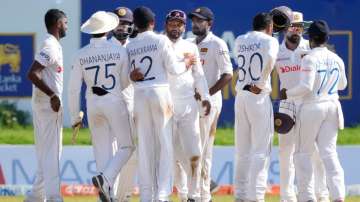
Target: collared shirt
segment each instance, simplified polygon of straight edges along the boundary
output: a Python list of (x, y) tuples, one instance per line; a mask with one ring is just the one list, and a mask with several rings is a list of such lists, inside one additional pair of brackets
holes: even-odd
[(113, 36), (109, 39), (109, 42), (113, 43), (114, 45), (118, 45), (122, 46), (126, 48), (126, 45), (131, 41), (128, 39), (126, 39), (125, 44), (123, 44), (117, 39)]
[(176, 56), (170, 40), (166, 36), (154, 33), (153, 31), (147, 31), (138, 34), (126, 47), (129, 55), (130, 67), (129, 72), (136, 68), (140, 68), (140, 70), (144, 76), (144, 81), (139, 81), (133, 82), (134, 88), (135, 89), (160, 86), (169, 86), (168, 77), (168, 73), (176, 75), (186, 72), (184, 61), (179, 61)]
[(200, 60), (199, 53), (196, 45), (181, 38), (172, 44), (175, 51), (178, 60), (184, 60), (184, 54), (191, 54), (195, 55), (197, 59), (197, 63), (190, 69), (184, 73), (177, 75), (169, 75), (169, 79), (171, 92), (173, 99), (179, 99), (194, 96), (195, 88), (200, 94), (202, 100), (209, 100), (210, 96), (209, 95), (209, 90), (204, 73), (203, 69), (201, 65)]
[(302, 69), (301, 73), (300, 84), (286, 92), (288, 97), (293, 98), (302, 97), (304, 102), (320, 101), (325, 100), (337, 100), (339, 96), (338, 95), (338, 90), (342, 90), (346, 88), (347, 82), (345, 71), (344, 63), (342, 59), (336, 54), (332, 52), (325, 47), (318, 47), (313, 49), (305, 56), (303, 58), (301, 65)]
[[(224, 40), (216, 36), (210, 31), (207, 36), (199, 43), (197, 45), (200, 55), (201, 62), (203, 67), (203, 69), (209, 88), (215, 85), (220, 78), (222, 74), (228, 74), (233, 75), (233, 70), (232, 65), (229, 54), (229, 50)], [(218, 92), (211, 96), (211, 101), (213, 105), (222, 106), (222, 98), (221, 91)], [(196, 39), (194, 38), (189, 40), (196, 44)]]
[(108, 91), (115, 98), (122, 99), (121, 91), (129, 85), (129, 81), (127, 72), (129, 66), (127, 53), (125, 48), (114, 44), (106, 40), (106, 36), (101, 38), (92, 38), (89, 44), (79, 50), (76, 55), (72, 64), (69, 82), (69, 105), (71, 117), (75, 119), (78, 115), (80, 108), (79, 103), (82, 80), (84, 81), (87, 87), (86, 94), (86, 99), (89, 100), (98, 98), (98, 96), (93, 94), (91, 87), (96, 86), (100, 87)]
[(239, 70), (239, 75), (236, 87), (237, 92), (241, 91), (245, 85), (254, 84), (262, 89), (261, 93), (271, 93), (271, 72), (274, 66), (279, 49), (279, 45), (278, 41), (274, 38), (262, 32), (256, 31), (251, 31), (243, 35), (238, 36), (235, 42), (234, 51)]
[(303, 58), (306, 54), (306, 53), (310, 51), (309, 42), (310, 41), (303, 39), (301, 36), (301, 39), (296, 49), (295, 50), (291, 50), (286, 47), (286, 44), (285, 39), (282, 43), (279, 49), (278, 57), (277, 57), (275, 65), (275, 68), (279, 76), (280, 82), (280, 89), (284, 89), (282, 88), (288, 89), (292, 88), (299, 84), (301, 75), (300, 73), (301, 71), (301, 64), (302, 56)]
[[(58, 40), (51, 34), (47, 34), (45, 39), (41, 46), (40, 50), (38, 52), (35, 56), (35, 60), (45, 67), (41, 72), (41, 77), (45, 84), (49, 86), (52, 91), (61, 98), (63, 90), (63, 74), (64, 70), (63, 63), (63, 57), (62, 48)], [(48, 96), (34, 85), (33, 86), (33, 96), (39, 98), (44, 98), (48, 99)]]

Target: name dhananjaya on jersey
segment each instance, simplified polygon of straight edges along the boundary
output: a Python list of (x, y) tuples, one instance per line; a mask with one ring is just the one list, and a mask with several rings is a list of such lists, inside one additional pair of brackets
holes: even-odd
[(80, 61), (80, 65), (87, 65), (92, 63), (107, 62), (111, 61), (118, 60), (120, 59), (121, 55), (120, 53), (109, 53), (105, 54), (102, 54), (89, 56), (82, 58), (80, 58), (79, 63)]

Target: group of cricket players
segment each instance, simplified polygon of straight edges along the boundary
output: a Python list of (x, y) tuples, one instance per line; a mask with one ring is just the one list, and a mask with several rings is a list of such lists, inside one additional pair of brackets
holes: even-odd
[[(154, 33), (155, 15), (150, 8), (142, 6), (132, 10), (125, 7), (118, 7), (111, 12), (101, 11), (95, 12), (81, 27), (81, 32), (91, 35), (89, 44), (81, 48), (74, 57), (71, 68), (64, 68), (62, 50), (59, 40), (67, 34), (67, 16), (62, 10), (50, 9), (45, 16), (45, 23), (48, 33), (29, 70), (28, 77), (33, 83), (32, 107), (37, 161), (38, 168), (32, 190), (25, 198), (25, 202), (35, 202), (42, 201), (61, 202), (59, 165), (62, 143), (63, 112), (69, 111), (73, 129), (82, 125), (82, 116), (80, 100), (82, 85), (86, 86), (86, 110), (98, 175), (92, 177), (92, 182), (99, 192), (99, 200), (103, 202), (130, 201), (136, 170), (141, 202), (169, 201), (175, 185), (181, 202), (212, 202), (210, 187), (211, 177), (212, 153), (218, 120), (222, 105), (221, 89), (233, 79), (233, 68), (226, 43), (211, 32), (215, 17), (208, 7), (199, 7), (189, 13), (176, 9), (170, 11), (165, 17), (164, 34)], [(236, 38), (233, 52), (237, 66), (235, 109), (235, 146), (234, 193), (236, 202), (265, 201), (265, 196), (274, 128), (274, 113), (271, 98), (271, 72), (276, 70), (280, 80), (280, 105), (278, 113), (282, 113), (292, 118), (293, 124), (289, 131), (279, 135), (280, 181), (280, 200), (284, 202), (325, 202), (330, 201), (341, 202), (345, 200), (344, 172), (340, 164), (336, 150), (337, 130), (343, 128), (344, 122), (338, 92), (346, 88), (347, 83), (343, 60), (326, 47), (330, 31), (326, 22), (322, 20), (307, 22), (303, 20), (303, 14), (281, 5), (268, 12), (260, 12), (253, 17), (252, 30)], [(67, 90), (69, 109), (62, 109), (63, 71), (71, 71)], [(188, 17), (195, 38), (183, 39)], [(276, 32), (282, 34), (284, 39), (281, 43), (272, 35)], [(302, 38), (306, 31), (310, 40)], [(289, 105), (295, 110), (289, 110)], [(276, 124), (281, 125), (281, 119)]]

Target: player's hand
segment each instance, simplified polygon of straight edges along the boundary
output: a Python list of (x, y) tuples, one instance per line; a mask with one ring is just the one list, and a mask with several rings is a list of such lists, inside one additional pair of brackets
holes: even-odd
[(140, 68), (135, 68), (130, 74), (130, 78), (132, 81), (136, 81), (143, 80), (144, 78), (144, 76), (140, 70)]
[(211, 105), (209, 101), (207, 100), (203, 100), (202, 103), (203, 108), (204, 106), (205, 111), (204, 115), (206, 116), (209, 115), (211, 109)]
[(280, 90), (280, 100), (288, 99), (287, 98), (287, 94), (286, 93), (287, 89), (284, 88)]
[(60, 98), (55, 94), (52, 96), (51, 96), (50, 100), (51, 108), (52, 108), (54, 112), (58, 112), (60, 108), (61, 104)]
[(201, 96), (196, 90), (194, 96), (197, 101), (200, 101), (201, 100)]
[(77, 127), (81, 128), (83, 125), (82, 121), (82, 117), (79, 116), (79, 118), (78, 116), (72, 125), (72, 128), (75, 129)]
[(195, 55), (193, 54), (188, 53), (184, 53), (184, 61), (187, 69), (189, 69), (194, 65), (196, 64), (197, 60)]
[(250, 91), (255, 94), (259, 94), (261, 91), (261, 89), (255, 85), (251, 85), (250, 87)]

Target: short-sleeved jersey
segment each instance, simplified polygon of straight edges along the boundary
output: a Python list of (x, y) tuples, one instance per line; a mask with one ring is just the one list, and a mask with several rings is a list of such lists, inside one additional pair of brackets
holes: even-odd
[(193, 67), (187, 71), (179, 75), (169, 75), (169, 79), (171, 92), (173, 99), (179, 99), (194, 96), (195, 92), (195, 88), (199, 92), (201, 99), (205, 100), (209, 100), (209, 91), (204, 73), (200, 61), (199, 53), (196, 45), (181, 38), (172, 44), (175, 51), (178, 60), (183, 60), (185, 54), (190, 54), (195, 55), (197, 59), (197, 63)]
[[(58, 40), (51, 34), (47, 34), (45, 39), (41, 46), (40, 50), (35, 54), (35, 60), (45, 67), (41, 72), (41, 76), (42, 80), (46, 83), (53, 92), (61, 98), (63, 90), (63, 74), (64, 70), (63, 63), (63, 57), (62, 48)], [(40, 98), (44, 97), (48, 98), (48, 96), (34, 85), (33, 86), (33, 96)]]
[[(203, 69), (209, 88), (215, 85), (220, 78), (222, 74), (228, 74), (233, 75), (233, 70), (232, 65), (229, 54), (229, 50), (224, 40), (218, 37), (211, 32), (209, 32), (207, 36), (199, 43), (197, 45), (200, 55), (201, 62), (203, 67)], [(222, 98), (221, 91), (218, 91), (217, 93), (211, 96), (211, 101), (213, 105), (221, 106)], [(190, 42), (196, 43), (196, 39), (193, 38), (188, 40), (192, 41)]]
[(291, 50), (286, 47), (285, 40), (282, 43), (279, 49), (279, 52), (276, 60), (275, 67), (280, 79), (280, 89), (284, 89), (282, 88), (288, 89), (292, 88), (299, 84), (301, 75), (301, 61), (302, 59), (310, 49), (308, 40), (301, 38), (301, 39), (298, 46), (295, 50)]
[(97, 95), (93, 94), (91, 87), (95, 86), (100, 87), (108, 91), (113, 96), (111, 97), (122, 99), (122, 95), (121, 91), (129, 85), (128, 70), (128, 66), (129, 66), (127, 53), (125, 48), (111, 43), (112, 42), (107, 41), (106, 36), (101, 38), (92, 38), (89, 44), (78, 51), (74, 58), (71, 71), (69, 83), (69, 106), (72, 117), (77, 117), (79, 110), (79, 101), (82, 81), (84, 81), (86, 85), (86, 98), (89, 102), (92, 99), (98, 99)]
[(279, 47), (278, 41), (274, 38), (262, 32), (255, 31), (251, 31), (243, 35), (238, 36), (235, 42), (234, 51), (236, 57), (236, 61), (238, 66), (238, 80), (236, 86), (237, 93), (241, 91), (245, 85), (254, 84), (262, 89), (261, 93), (271, 93), (271, 76), (270, 74), (274, 66), (276, 58), (278, 53)]
[(160, 86), (169, 86), (168, 78), (168, 74), (179, 74), (185, 72), (186, 68), (185, 69), (184, 61), (179, 61), (176, 57), (175, 53), (170, 40), (166, 36), (154, 33), (153, 31), (147, 31), (138, 34), (126, 47), (129, 55), (130, 68), (129, 72), (139, 67), (144, 76), (144, 81), (137, 81), (133, 83), (135, 90), (139, 88), (153, 87)]
[(342, 90), (346, 88), (347, 82), (345, 71), (344, 63), (342, 59), (336, 54), (325, 47), (318, 47), (311, 50), (307, 55), (303, 57), (301, 66), (302, 66), (300, 85), (297, 86), (291, 89), (287, 90), (288, 97), (292, 97), (303, 96), (303, 102), (319, 101), (326, 100), (336, 100), (339, 98), (338, 94), (338, 90)]

